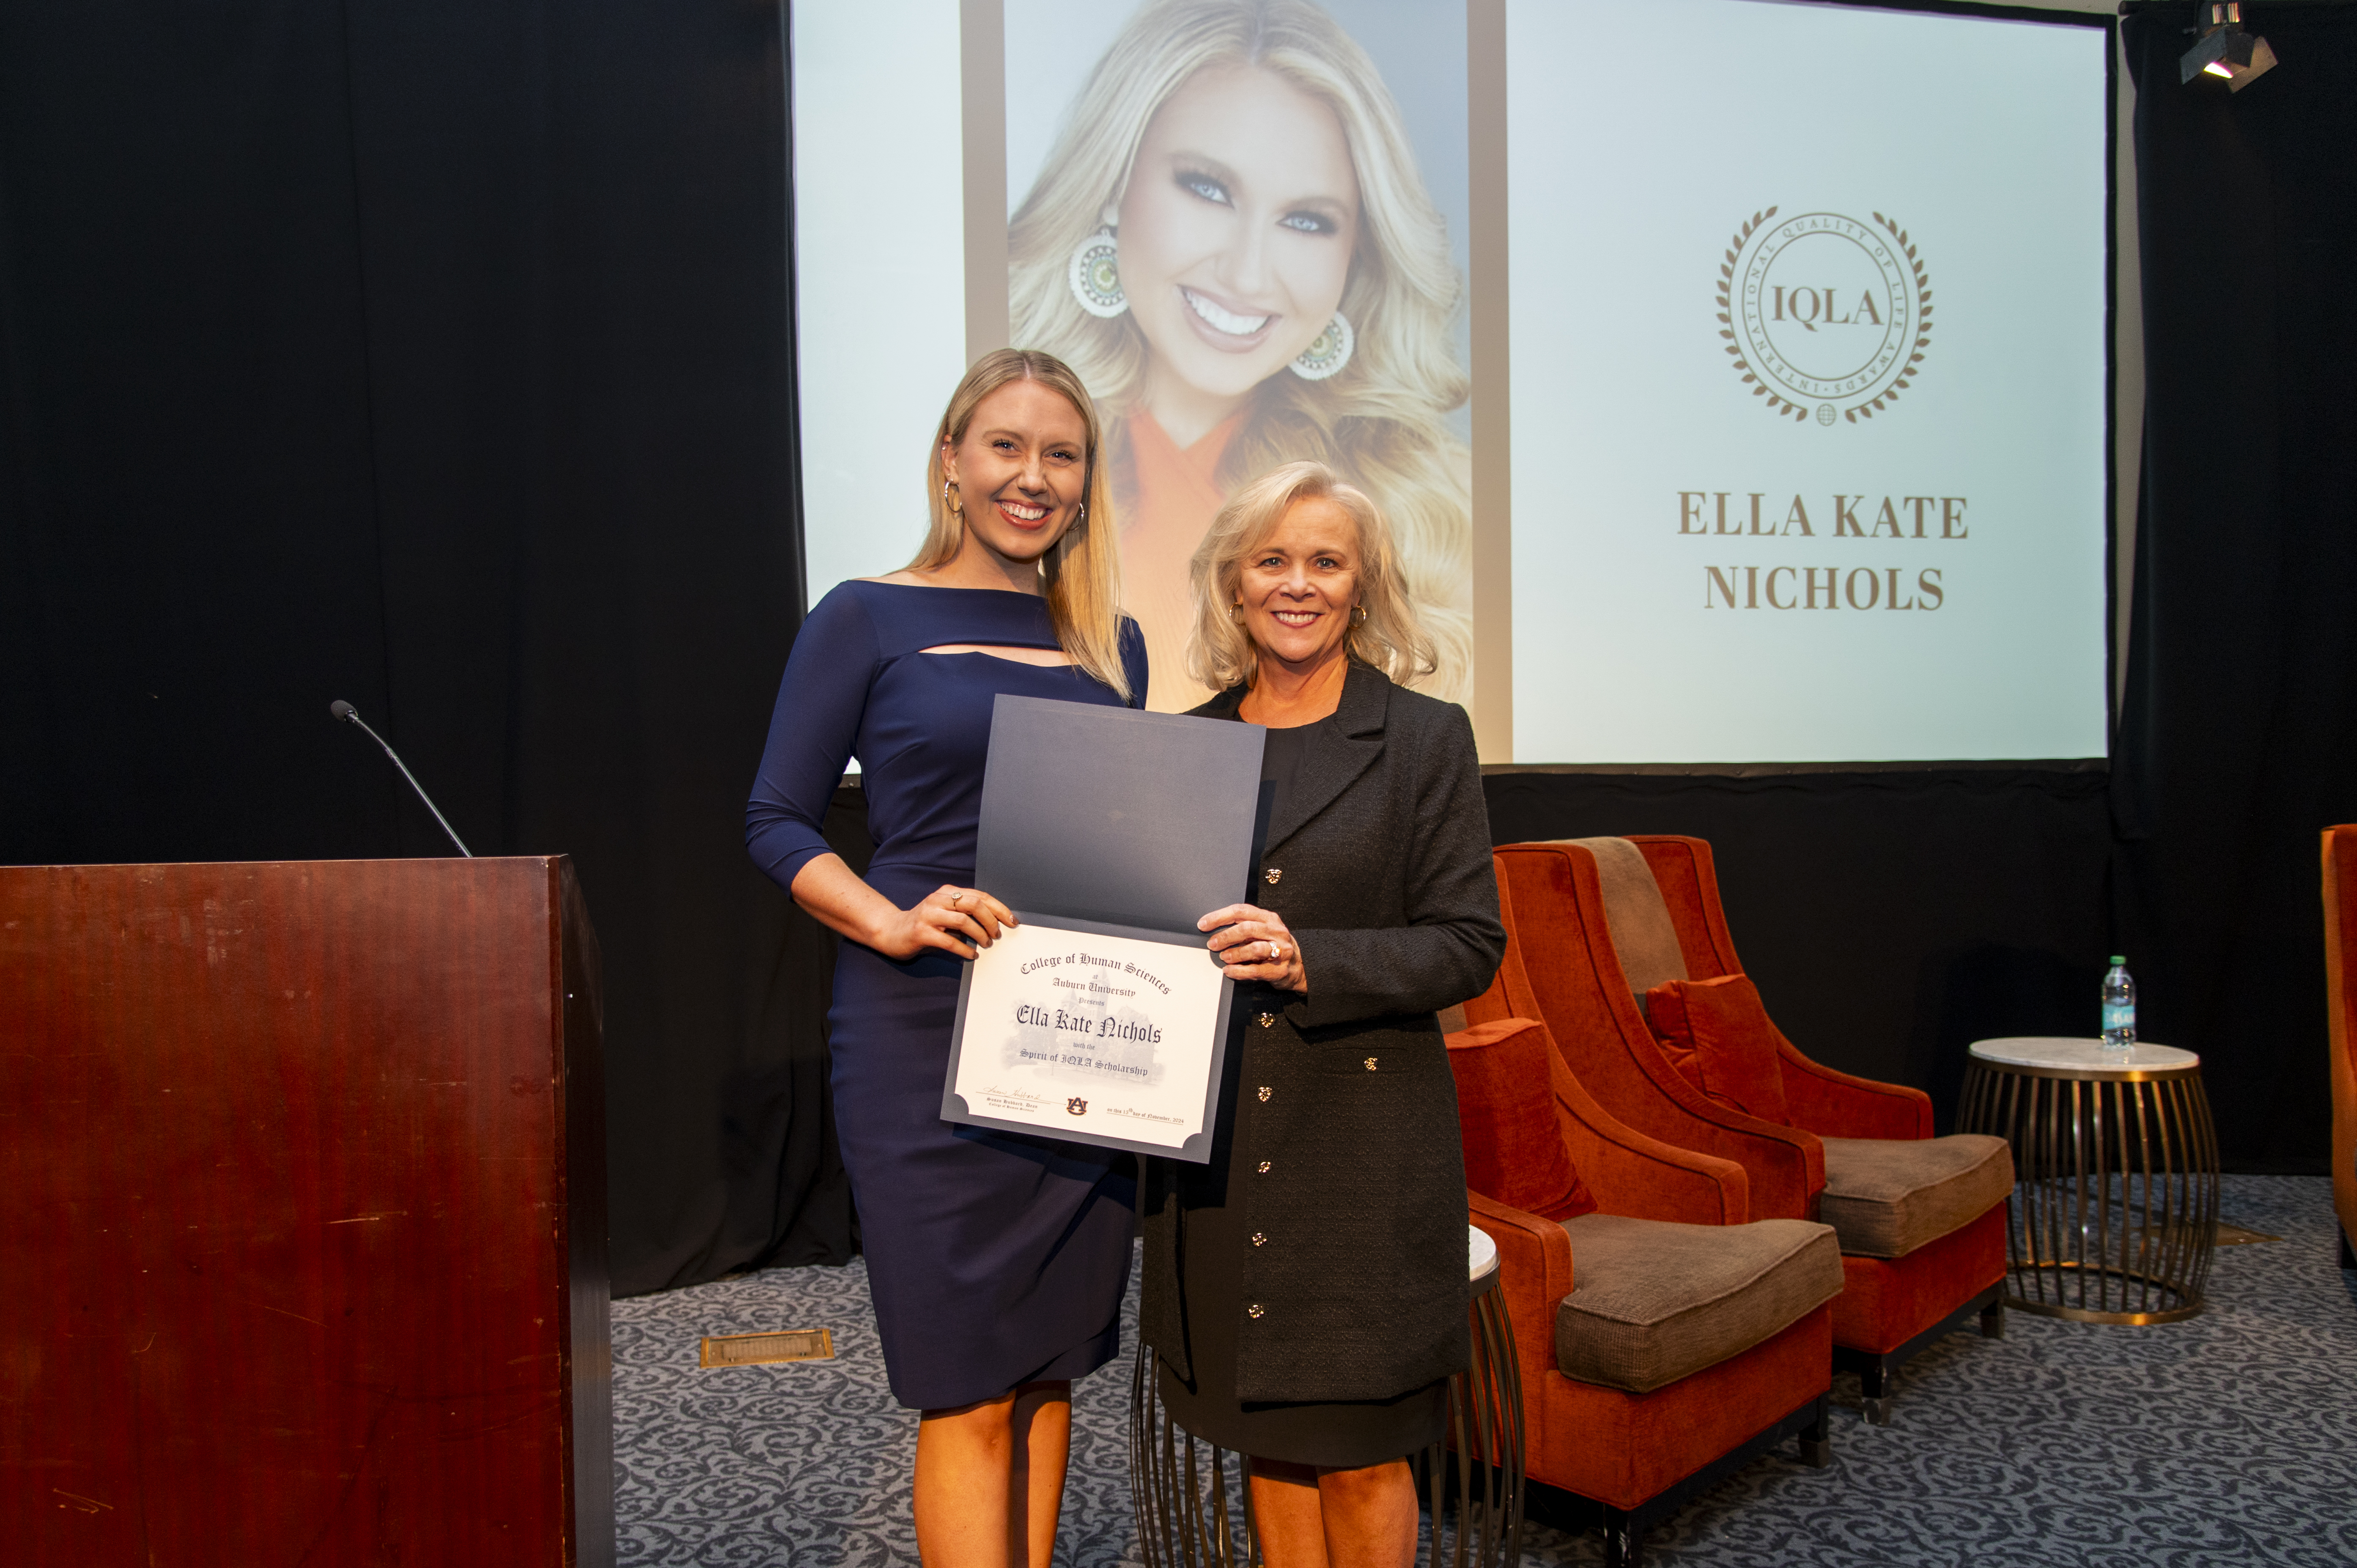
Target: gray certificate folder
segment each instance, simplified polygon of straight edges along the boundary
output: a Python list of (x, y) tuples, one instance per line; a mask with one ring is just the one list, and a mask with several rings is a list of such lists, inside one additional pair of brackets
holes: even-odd
[[(1194, 951), (1178, 961), (1213, 962), (1196, 923), (1205, 913), (1250, 897), (1265, 730), (1243, 723), (1002, 694), (996, 696), (979, 821), (974, 884), (1011, 908), (1025, 922), (1168, 943)], [(1209, 1158), (1232, 983), (1223, 982), (1202, 1133), (1180, 1151), (1071, 1130), (1062, 1138), (1202, 1162)], [(945, 1119), (1042, 1136), (1042, 1129), (978, 1115), (945, 1086)], [(963, 1038), (969, 969), (953, 1041)], [(958, 1081), (955, 1044), (948, 1083)]]

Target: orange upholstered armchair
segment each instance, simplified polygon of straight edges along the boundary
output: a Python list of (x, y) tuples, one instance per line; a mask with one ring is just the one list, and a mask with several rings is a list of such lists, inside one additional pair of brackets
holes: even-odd
[(1831, 1375), (1831, 1303), (1843, 1285), (1836, 1245), (1827, 1227), (1788, 1219), (1749, 1223), (1748, 1176), (1739, 1163), (1665, 1144), (1616, 1121), (1580, 1086), (1537, 1021), (1499, 1015), (1504, 984), (1484, 999), (1491, 1020), (1448, 1036), (1466, 1141), (1471, 1222), (1495, 1240), (1523, 1388), (1528, 1476), (1588, 1502), (1602, 1518), (1608, 1568), (1635, 1568), (1647, 1528), (1786, 1436), (1798, 1437), (1803, 1460), (1822, 1467), (1830, 1458), (1825, 1407)]
[(1920, 1090), (1846, 1075), (1811, 1060), (1770, 1024), (1780, 1112), (1757, 1116), (1704, 1088), (1671, 1061), (1646, 1019), (1642, 997), (1671, 982), (1709, 982), (1741, 974), (1718, 898), (1708, 843), (1694, 838), (1648, 837), (1506, 845), (1496, 853), (1501, 899), (1534, 1000), (1575, 1074), (1616, 1118), (1662, 1139), (1739, 1160), (1750, 1174), (1755, 1214), (1826, 1220), (1841, 1238), (1846, 1286), (1834, 1315), (1835, 1365), (1859, 1373), (1867, 1419), (1888, 1423), (1892, 1373), (1920, 1350), (1977, 1316), (1983, 1335), (2000, 1336), (2011, 1157), (2003, 1140), (1968, 1135), (1932, 1139), (1930, 1101)]
[[(1510, 955), (1490, 992), (1463, 1008), (1470, 1024), (1515, 1015), (1544, 1020), (1578, 1079), (1620, 1122), (1663, 1143), (1734, 1161), (1749, 1172), (1752, 1211), (1762, 1217), (1813, 1219), (1824, 1178), (1821, 1141), (1792, 1128), (1727, 1112), (1678, 1073), (1655, 1047), (1609, 940), (1588, 940), (1609, 929), (1591, 857), (1580, 854), (1587, 874), (1576, 876), (1571, 856), (1524, 856), (1525, 844), (1495, 853)], [(1521, 876), (1525, 897), (1514, 899), (1509, 875)]]
[(2352, 1250), (2352, 1237), (2357, 1237), (2357, 824), (2330, 827), (2321, 835), (2330, 1040), (2330, 1070), (2332, 1098), (2331, 1175), (2339, 1227), (2339, 1262), (2343, 1269), (2357, 1268), (2357, 1250)]

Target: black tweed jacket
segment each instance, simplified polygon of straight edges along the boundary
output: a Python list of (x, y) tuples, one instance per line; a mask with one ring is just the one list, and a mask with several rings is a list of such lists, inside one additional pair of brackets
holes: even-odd
[[(1255, 1244), (1247, 1257), (1237, 1396), (1247, 1401), (1384, 1400), (1445, 1377), (1467, 1365), (1466, 1197), (1455, 1093), (1436, 1012), (1484, 992), (1505, 950), (1474, 737), (1463, 709), (1398, 687), (1372, 667), (1352, 663), (1336, 715), (1309, 736), (1285, 811), (1270, 822), (1251, 900), (1281, 914), (1298, 940), (1309, 986), (1307, 995), (1245, 984), (1235, 994), (1229, 1058), (1243, 1087), (1210, 1168), (1146, 1160), (1141, 1193), (1146, 1240), (1141, 1334), (1180, 1377), (1191, 1377), (1178, 1273), (1185, 1251), (1187, 1196), (1232, 1173), (1243, 1184)], [(1236, 687), (1194, 712), (1233, 719), (1245, 690)]]

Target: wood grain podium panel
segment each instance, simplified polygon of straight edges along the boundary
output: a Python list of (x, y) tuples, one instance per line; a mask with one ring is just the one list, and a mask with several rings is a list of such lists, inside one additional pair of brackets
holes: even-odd
[(0, 1506), (13, 1562), (68, 1564), (603, 1565), (613, 1554), (603, 1128), (596, 941), (563, 858), (0, 868)]

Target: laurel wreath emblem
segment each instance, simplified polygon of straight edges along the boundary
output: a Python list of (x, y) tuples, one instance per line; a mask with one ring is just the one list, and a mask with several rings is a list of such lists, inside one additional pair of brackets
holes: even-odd
[(1746, 242), (1766, 220), (1773, 217), (1779, 209), (1773, 205), (1762, 211), (1754, 213), (1736, 232), (1721, 265), (1717, 297), (1721, 337), (1728, 341), (1725, 351), (1733, 358), (1733, 364), (1745, 384), (1751, 386), (1755, 396), (1766, 396), (1770, 412), (1780, 414), (1789, 413), (1796, 420), (1806, 420), (1806, 412), (1769, 389), (1749, 364), (1734, 327), (1732, 292), (1736, 263)]
[(1931, 341), (1932, 308), (1931, 286), (1926, 268), (1907, 233), (1884, 215), (1874, 211), (1872, 219), (1893, 237), (1912, 269), (1917, 302), (1918, 336), (1904, 368), (1891, 385), (1871, 401), (1846, 412), (1846, 416), (1853, 424), (1861, 413), (1867, 417), (1897, 399), (1912, 380)]
[[(1717, 290), (1720, 333), (1737, 372), (1774, 414), (1805, 422), (1810, 411), (1773, 390), (1748, 361), (1735, 322), (1734, 282), (1737, 263), (1749, 239), (1780, 210), (1773, 205), (1750, 216), (1735, 233), (1721, 264)], [(1844, 411), (1844, 417), (1854, 424), (1862, 416), (1869, 418), (1896, 401), (1914, 380), (1932, 338), (1933, 305), (1928, 271), (1909, 234), (1885, 215), (1874, 211), (1871, 218), (1889, 235), (1911, 269), (1917, 308), (1917, 335), (1907, 360), (1897, 377), (1874, 397)]]

